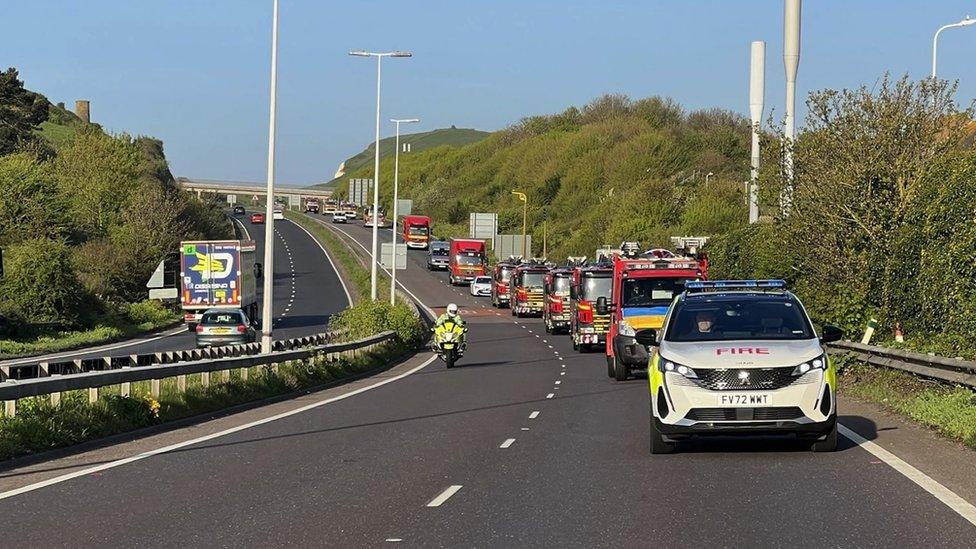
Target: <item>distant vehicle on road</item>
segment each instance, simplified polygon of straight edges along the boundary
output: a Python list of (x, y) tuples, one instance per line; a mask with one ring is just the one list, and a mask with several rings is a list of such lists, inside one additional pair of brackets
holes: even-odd
[(492, 290), (492, 276), (477, 276), (472, 282), (470, 286), (470, 294), (473, 296), (491, 296)]
[(493, 270), (492, 279), (493, 280), (491, 297), (493, 306), (499, 308), (505, 307), (509, 305), (509, 284), (511, 276), (518, 264), (513, 260), (497, 262)]
[(456, 238), (450, 240), (449, 267), (449, 276), (451, 285), (458, 285), (471, 282), (477, 276), (486, 275), (486, 247), (484, 241), (473, 239), (460, 239)]
[(273, 219), (277, 220), (284, 219), (284, 209), (282, 208), (275, 207), (274, 211), (273, 212)]
[(237, 216), (240, 215), (245, 215), (246, 211), (244, 206), (240, 205), (235, 205), (233, 208), (233, 215)]
[(780, 280), (688, 281), (670, 308), (662, 328), (637, 330), (635, 342), (643, 348), (656, 347), (648, 365), (650, 400), (650, 453), (672, 453), (677, 440), (699, 435), (735, 436), (743, 434), (791, 433), (810, 442), (812, 451), (835, 451), (837, 446), (836, 370), (828, 358), (824, 345), (842, 338), (841, 329), (825, 324), (819, 338), (802, 304)]
[(184, 319), (191, 331), (195, 329), (205, 311), (214, 310), (244, 310), (249, 318), (256, 318), (258, 309), (256, 289), (256, 279), (262, 276), (261, 264), (255, 262), (255, 245), (253, 241), (224, 240), (220, 241), (185, 241), (180, 244), (180, 276), (181, 306), (184, 312)]
[(449, 257), (450, 243), (442, 241), (436, 241), (429, 244), (427, 263), (427, 270), (447, 270), (449, 267)]
[(402, 225), (402, 238), (408, 248), (422, 249), (426, 249), (430, 238), (431, 228), (431, 218), (426, 216), (412, 215), (407, 215), (403, 217)]
[(252, 343), (256, 338), (256, 331), (246, 314), (241, 309), (210, 309), (203, 313), (200, 321), (195, 328), (197, 347), (205, 347)]
[(252, 213), (250, 217), (250, 222), (253, 224), (265, 224), (265, 214), (261, 213)]
[(332, 223), (347, 223), (347, 217), (345, 213), (340, 211), (336, 211), (332, 216)]
[(305, 213), (319, 213), (320, 209), (319, 200), (316, 198), (305, 198)]

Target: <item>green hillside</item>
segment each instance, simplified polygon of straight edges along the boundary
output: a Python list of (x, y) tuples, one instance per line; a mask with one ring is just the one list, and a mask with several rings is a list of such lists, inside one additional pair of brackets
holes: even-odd
[[(444, 146), (459, 147), (478, 142), (486, 138), (490, 134), (479, 130), (464, 128), (450, 127), (427, 132), (408, 134), (402, 134), (400, 138), (401, 144), (409, 143), (411, 147), (411, 154), (415, 154), (438, 147)], [(323, 184), (314, 185), (319, 188), (334, 188), (337, 183), (345, 181), (349, 174), (365, 167), (370, 168), (374, 159), (374, 145), (372, 142), (366, 149), (345, 161), (345, 175)], [(395, 137), (389, 137), (380, 140), (380, 154), (382, 160), (394, 152), (395, 144)], [(402, 160), (406, 156), (400, 156)]]
[[(746, 221), (742, 181), (749, 177), (749, 122), (738, 114), (720, 110), (686, 112), (673, 101), (656, 97), (634, 101), (620, 95), (610, 95), (554, 115), (529, 117), (478, 142), (458, 148), (437, 148), (400, 158), (400, 197), (414, 199), (414, 212), (432, 215), (438, 236), (466, 234), (469, 212), (498, 212), (501, 233), (521, 233), (522, 205), (511, 193), (512, 189), (528, 193), (528, 228), (540, 249), (546, 222), (550, 256), (592, 255), (598, 246), (635, 238), (647, 245), (667, 245), (669, 236), (681, 234), (714, 235)], [(386, 159), (381, 169), (381, 194), (385, 203), (390, 201), (393, 159)], [(372, 165), (349, 172), (352, 177), (369, 177)], [(705, 185), (705, 175), (711, 172), (715, 174)]]

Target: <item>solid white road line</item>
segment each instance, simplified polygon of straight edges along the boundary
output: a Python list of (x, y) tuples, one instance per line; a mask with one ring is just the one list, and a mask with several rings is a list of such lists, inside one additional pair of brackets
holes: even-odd
[(534, 411), (529, 415), (529, 419), (534, 419), (538, 417), (540, 413), (539, 411)]
[(90, 348), (80, 349), (74, 351), (28, 357), (22, 359), (18, 359), (0, 362), (0, 365), (7, 366), (12, 366), (24, 364), (34, 364), (39, 362), (52, 361), (55, 359), (67, 358), (83, 354), (93, 353), (118, 349), (150, 342), (176, 335), (187, 331), (187, 327), (185, 324), (168, 330), (150, 338), (133, 340), (102, 346)]
[(515, 438), (508, 438), (498, 447), (503, 449), (508, 448), (515, 442)]
[(976, 507), (938, 482), (875, 443), (869, 441), (850, 429), (843, 425), (838, 425), (838, 432), (885, 463), (932, 495), (976, 527)]
[(459, 491), (463, 486), (461, 485), (452, 485), (446, 489), (426, 505), (428, 507), (439, 507), (451, 497)]
[(0, 500), (60, 483), (76, 478), (93, 474), (157, 455), (166, 453), (186, 447), (282, 419), (335, 402), (339, 401), (404, 378), (426, 367), (437, 359), (436, 354), (416, 367), (396, 376), (360, 388), (345, 394), (312, 403), (295, 409), (214, 433), (151, 450), (132, 456), (105, 463), (4, 492), (0, 492)]

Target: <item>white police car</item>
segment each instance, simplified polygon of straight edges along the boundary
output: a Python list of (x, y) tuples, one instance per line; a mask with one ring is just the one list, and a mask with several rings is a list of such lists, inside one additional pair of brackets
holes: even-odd
[(834, 451), (837, 445), (836, 370), (830, 363), (823, 345), (843, 336), (839, 328), (825, 324), (822, 337), (818, 337), (802, 305), (781, 280), (752, 280), (748, 281), (688, 281), (684, 292), (674, 299), (661, 330), (642, 330), (636, 333), (638, 342), (657, 348), (651, 357), (648, 372), (650, 395), (650, 449), (652, 454), (673, 452), (676, 441), (698, 435), (717, 435), (792, 433), (811, 441), (813, 451)]

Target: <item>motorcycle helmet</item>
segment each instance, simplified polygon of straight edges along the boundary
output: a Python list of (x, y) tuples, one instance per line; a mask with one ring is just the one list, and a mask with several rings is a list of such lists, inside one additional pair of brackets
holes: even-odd
[(458, 314), (458, 307), (455, 303), (451, 303), (447, 305), (446, 311), (448, 315), (454, 316)]

